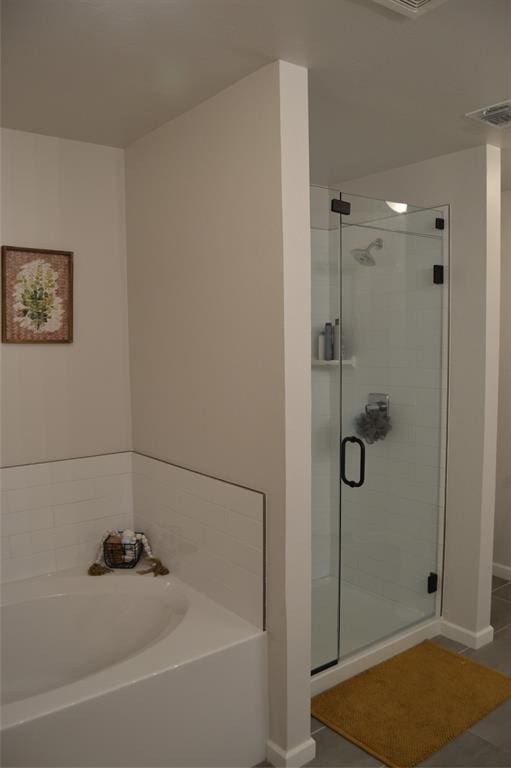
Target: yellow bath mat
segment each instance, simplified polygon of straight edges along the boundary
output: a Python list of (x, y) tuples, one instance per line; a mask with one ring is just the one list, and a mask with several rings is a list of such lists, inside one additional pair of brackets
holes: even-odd
[(417, 764), (485, 716), (511, 696), (511, 678), (460, 655), (447, 650), (428, 640), (312, 698), (312, 713), (314, 717), (392, 768), (408, 768)]

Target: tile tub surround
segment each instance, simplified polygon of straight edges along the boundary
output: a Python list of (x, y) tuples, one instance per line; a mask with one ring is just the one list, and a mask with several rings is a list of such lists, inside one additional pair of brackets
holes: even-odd
[(154, 549), (174, 574), (187, 583), (261, 629), (264, 623), (264, 495), (259, 493), (134, 453), (133, 458), (134, 520), (136, 528), (147, 533)]
[(1, 469), (1, 500), (0, 533), (2, 549), (2, 581), (11, 581), (78, 567), (86, 568), (95, 558), (100, 537), (107, 529), (131, 527), (147, 532), (154, 551), (179, 578), (260, 628), (264, 625), (264, 583), (264, 495), (135, 453), (121, 453), (14, 467)]
[(0, 470), (1, 509), (0, 516), (0, 533), (2, 549), (2, 562), (1, 577), (3, 581), (11, 581), (76, 567), (86, 567), (94, 560), (101, 535), (106, 529), (133, 527), (131, 452), (120, 453), (4, 468)]

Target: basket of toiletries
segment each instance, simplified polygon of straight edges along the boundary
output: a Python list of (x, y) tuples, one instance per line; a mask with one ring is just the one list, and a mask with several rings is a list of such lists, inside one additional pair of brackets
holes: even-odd
[(108, 568), (117, 569), (135, 568), (143, 552), (143, 544), (140, 534), (135, 534), (131, 531), (117, 531), (109, 534), (103, 544), (103, 551), (105, 564)]

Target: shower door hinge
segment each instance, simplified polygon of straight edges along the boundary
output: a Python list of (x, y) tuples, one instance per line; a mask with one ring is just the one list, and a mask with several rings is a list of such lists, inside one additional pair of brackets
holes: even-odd
[(344, 201), (341, 199), (334, 198), (331, 202), (331, 212), (338, 213), (342, 215), (350, 215), (351, 211), (351, 203)]
[(438, 573), (430, 572), (427, 582), (427, 590), (429, 594), (437, 592), (438, 588)]
[(433, 280), (434, 284), (440, 285), (444, 285), (444, 265), (434, 265), (433, 270)]

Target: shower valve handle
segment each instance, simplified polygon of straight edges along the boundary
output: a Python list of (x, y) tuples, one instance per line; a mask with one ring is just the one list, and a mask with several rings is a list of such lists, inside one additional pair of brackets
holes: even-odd
[[(352, 488), (357, 488), (362, 486), (365, 481), (365, 446), (362, 440), (354, 436), (349, 436), (342, 439), (341, 444), (340, 469), (341, 469), (341, 480), (347, 485)], [(358, 481), (350, 480), (346, 477), (346, 447), (347, 443), (357, 443), (360, 449), (360, 468), (359, 479)]]

